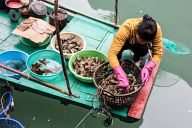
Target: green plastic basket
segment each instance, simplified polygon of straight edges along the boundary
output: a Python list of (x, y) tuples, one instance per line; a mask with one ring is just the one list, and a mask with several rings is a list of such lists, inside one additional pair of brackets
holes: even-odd
[(20, 37), (20, 39), (21, 43), (22, 43), (28, 46), (33, 47), (41, 47), (49, 44), (51, 40), (52, 36), (51, 34), (49, 37), (48, 35), (48, 37), (44, 42), (40, 43), (36, 43), (29, 39), (22, 37)]
[(69, 64), (68, 62), (69, 69), (74, 76), (79, 80), (86, 83), (93, 83), (93, 77), (84, 77), (78, 74), (74, 71), (73, 62), (75, 62), (75, 61), (78, 56), (81, 57), (97, 57), (102, 60), (108, 61), (107, 56), (104, 54), (98, 51), (94, 50), (83, 50), (85, 51), (80, 51), (76, 53), (69, 59)]

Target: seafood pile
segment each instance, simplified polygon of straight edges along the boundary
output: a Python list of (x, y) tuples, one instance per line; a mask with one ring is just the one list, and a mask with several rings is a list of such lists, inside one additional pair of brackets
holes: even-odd
[(94, 72), (95, 72), (96, 69), (99, 65), (104, 63), (105, 61), (100, 59), (97, 57), (77, 57), (75, 61), (73, 63), (74, 69), (76, 73), (84, 77), (92, 77)]
[(56, 62), (52, 60), (46, 59), (45, 58), (41, 60), (36, 61), (33, 65), (32, 63), (32, 66), (31, 71), (39, 75), (45, 75), (43, 76), (47, 75), (50, 75), (55, 74), (61, 70), (61, 66)]
[[(62, 49), (63, 53), (67, 53), (70, 54), (74, 53), (83, 49), (83, 45), (82, 42), (81, 42), (77, 40), (76, 41), (76, 36), (75, 35), (71, 35), (69, 38), (65, 38), (61, 39), (61, 41)], [(59, 48), (57, 40), (56, 39), (55, 47), (58, 51), (59, 49)]]
[(101, 89), (111, 93), (115, 95), (118, 95), (130, 93), (135, 91), (142, 85), (138, 85), (136, 84), (137, 82), (135, 76), (131, 75), (133, 74), (128, 74), (127, 77), (129, 81), (130, 88), (129, 89), (127, 93), (125, 90), (118, 86), (118, 82), (115, 75), (113, 74), (110, 75), (106, 78), (102, 79), (98, 84), (98, 87), (101, 88), (103, 88)]

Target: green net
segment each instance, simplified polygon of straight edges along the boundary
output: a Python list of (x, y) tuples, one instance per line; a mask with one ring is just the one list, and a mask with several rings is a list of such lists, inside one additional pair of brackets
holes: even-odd
[(165, 38), (163, 38), (163, 45), (165, 48), (166, 49), (171, 52), (171, 53), (180, 55), (185, 54), (190, 54), (191, 52), (191, 50), (187, 47), (182, 44), (177, 43), (176, 45), (176, 43)]

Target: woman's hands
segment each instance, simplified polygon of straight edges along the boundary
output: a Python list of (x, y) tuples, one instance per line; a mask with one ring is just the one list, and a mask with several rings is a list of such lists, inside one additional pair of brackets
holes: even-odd
[(119, 83), (119, 86), (126, 90), (128, 90), (130, 87), (129, 82), (125, 73), (121, 66), (117, 66), (113, 68), (114, 74), (115, 74), (117, 79)]
[(148, 80), (151, 73), (154, 67), (156, 66), (155, 62), (151, 61), (149, 61), (143, 68), (141, 72), (141, 77), (142, 81), (144, 84), (145, 85)]
[[(114, 74), (115, 74), (117, 79), (119, 83), (119, 86), (126, 90), (127, 91), (130, 87), (129, 82), (125, 73), (121, 66), (120, 65), (113, 68)], [(150, 75), (152, 71), (156, 65), (155, 62), (151, 61), (149, 61), (143, 68), (141, 71), (141, 77), (142, 81), (144, 84), (145, 85), (148, 80)]]

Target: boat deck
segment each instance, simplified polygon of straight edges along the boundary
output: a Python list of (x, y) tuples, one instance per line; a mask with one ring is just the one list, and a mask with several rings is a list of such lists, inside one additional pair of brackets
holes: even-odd
[[(15, 89), (22, 91), (28, 91), (45, 96), (59, 100), (65, 104), (72, 104), (77, 105), (84, 108), (91, 109), (92, 107), (92, 102), (88, 101), (96, 94), (96, 89), (94, 84), (89, 84), (83, 83), (78, 80), (71, 74), (67, 66), (67, 71), (72, 92), (72, 93), (77, 94), (81, 97), (79, 98), (69, 97), (69, 96), (47, 87), (41, 85), (22, 77), (20, 79), (16, 79), (0, 75), (0, 82), (6, 82), (6, 80), (12, 85), (13, 85)], [(67, 25), (62, 31), (70, 32), (74, 32), (79, 34), (84, 37), (85, 41), (86, 41), (87, 45), (86, 49), (95, 49), (104, 53), (107, 54), (110, 45), (114, 35), (118, 31), (112, 27), (85, 17), (79, 15), (75, 15), (70, 21)], [(25, 45), (20, 42), (19, 36), (10, 33), (16, 28), (17, 24), (18, 25), (22, 22), (23, 18), (18, 22), (11, 22), (8, 15), (8, 12), (4, 10), (0, 10), (0, 29), (1, 27), (0, 36), (0, 51), (8, 50), (13, 49), (20, 50), (30, 54), (37, 50), (42, 49), (50, 49), (50, 46), (48, 45), (36, 48), (30, 47)], [(143, 87), (139, 94), (138, 98), (137, 98), (135, 103), (132, 105), (130, 109), (126, 108), (119, 110), (112, 110), (112, 116), (118, 118), (123, 121), (128, 122), (133, 119), (140, 119), (144, 110), (149, 95), (152, 87), (154, 78), (157, 72), (158, 66), (156, 66), (156, 70), (152, 74), (152, 76), (148, 83), (148, 86)], [(59, 87), (68, 90), (63, 76), (61, 74), (58, 78), (48, 83), (50, 83)], [(25, 73), (29, 73), (27, 70)], [(48, 20), (47, 18), (44, 20)]]

